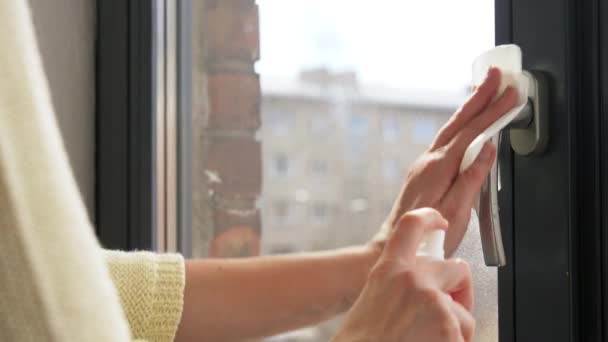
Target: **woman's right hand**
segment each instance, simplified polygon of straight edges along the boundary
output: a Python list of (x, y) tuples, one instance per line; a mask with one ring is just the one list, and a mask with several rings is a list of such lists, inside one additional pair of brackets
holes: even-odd
[(348, 313), (346, 320), (332, 342), (350, 341), (423, 341), (427, 342), (472, 341), (475, 323), (474, 319), (470, 312), (473, 301), (471, 271), (465, 262), (456, 260), (416, 262), (416, 251), (425, 232), (435, 229), (446, 229), (448, 224), (437, 210), (425, 208), (408, 212), (401, 217), (397, 226), (390, 234), (380, 257), (370, 272), (365, 286), (358, 299)]

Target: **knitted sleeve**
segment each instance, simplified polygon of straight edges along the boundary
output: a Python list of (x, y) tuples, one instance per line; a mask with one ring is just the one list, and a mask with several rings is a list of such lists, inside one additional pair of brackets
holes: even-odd
[(180, 254), (159, 254), (148, 252), (103, 251), (114, 284), (119, 294), (122, 306), (128, 321), (133, 339), (151, 342), (173, 341), (181, 318), (183, 303), (183, 294), (185, 282), (184, 260)]

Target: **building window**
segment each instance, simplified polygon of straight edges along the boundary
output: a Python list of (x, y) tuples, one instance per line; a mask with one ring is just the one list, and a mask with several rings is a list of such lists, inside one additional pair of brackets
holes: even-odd
[(271, 134), (279, 136), (284, 136), (288, 135), (295, 125), (294, 126), (295, 117), (291, 113), (283, 111), (271, 111), (265, 116), (266, 120), (263, 126), (269, 128)]
[(425, 118), (417, 118), (414, 123), (413, 136), (413, 141), (417, 144), (426, 145), (431, 143), (437, 130), (437, 126), (434, 120)]
[(352, 136), (359, 137), (363, 137), (367, 136), (368, 130), (368, 118), (363, 115), (359, 114), (353, 114), (350, 119), (350, 132)]
[(350, 158), (356, 160), (362, 158), (362, 154), (364, 154), (367, 147), (368, 123), (368, 118), (360, 114), (353, 114), (350, 119), (349, 126), (349, 140)]
[(369, 206), (367, 198), (363, 197), (352, 198), (349, 204), (349, 210), (354, 213), (360, 213), (365, 212), (368, 208)]
[(310, 161), (310, 172), (312, 176), (319, 177), (323, 177), (327, 176), (328, 172), (328, 162), (325, 160), (318, 159), (314, 159)]
[(294, 253), (295, 251), (294, 246), (285, 244), (276, 244), (271, 247), (268, 253), (274, 255), (279, 254), (285, 254)]
[(272, 164), (272, 168), (274, 176), (279, 177), (284, 177), (287, 175), (289, 168), (289, 160), (287, 156), (283, 154), (278, 154), (273, 157)]
[(395, 159), (387, 159), (383, 161), (383, 176), (385, 180), (391, 181), (395, 181), (400, 179), (401, 170), (399, 160)]
[(317, 224), (326, 224), (329, 220), (329, 208), (327, 204), (320, 202), (316, 202), (318, 203), (313, 203), (310, 214), (312, 223)]
[(312, 134), (315, 135), (323, 134), (328, 132), (330, 125), (330, 116), (328, 115), (320, 114), (316, 114), (311, 116), (310, 121), (310, 129)]
[(278, 225), (285, 225), (289, 223), (290, 211), (290, 206), (288, 200), (278, 200), (273, 203), (272, 212), (274, 217), (274, 222)]
[(353, 160), (358, 160), (362, 158), (364, 158), (363, 155), (365, 153), (366, 149), (366, 139), (354, 136), (353, 136), (350, 137), (349, 148), (349, 157)]
[(386, 142), (395, 142), (399, 139), (400, 129), (399, 120), (395, 117), (391, 116), (389, 117), (384, 117), (382, 121), (382, 128), (383, 140)]

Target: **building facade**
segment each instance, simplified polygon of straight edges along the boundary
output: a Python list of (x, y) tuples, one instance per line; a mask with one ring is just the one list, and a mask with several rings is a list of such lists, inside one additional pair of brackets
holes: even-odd
[(388, 213), (411, 164), (429, 145), (438, 129), (456, 109), (456, 105), (463, 97), (435, 99), (431, 96), (385, 89), (360, 86), (354, 73), (333, 74), (323, 69), (303, 72), (298, 79), (290, 81), (262, 78), (262, 102), (261, 106), (262, 124), (258, 136), (262, 142), (263, 182), (261, 201), (262, 217), (262, 252), (267, 254), (328, 249), (366, 241), (374, 234)]

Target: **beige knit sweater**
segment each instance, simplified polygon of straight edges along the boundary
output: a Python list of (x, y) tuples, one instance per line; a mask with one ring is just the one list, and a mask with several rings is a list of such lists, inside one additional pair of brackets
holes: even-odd
[(184, 281), (183, 259), (178, 255), (158, 255), (147, 253), (104, 252), (97, 242), (69, 166), (52, 110), (49, 94), (35, 40), (27, 1), (22, 0), (0, 0), (0, 341), (128, 341), (135, 339), (154, 341), (172, 341), (181, 316)]

